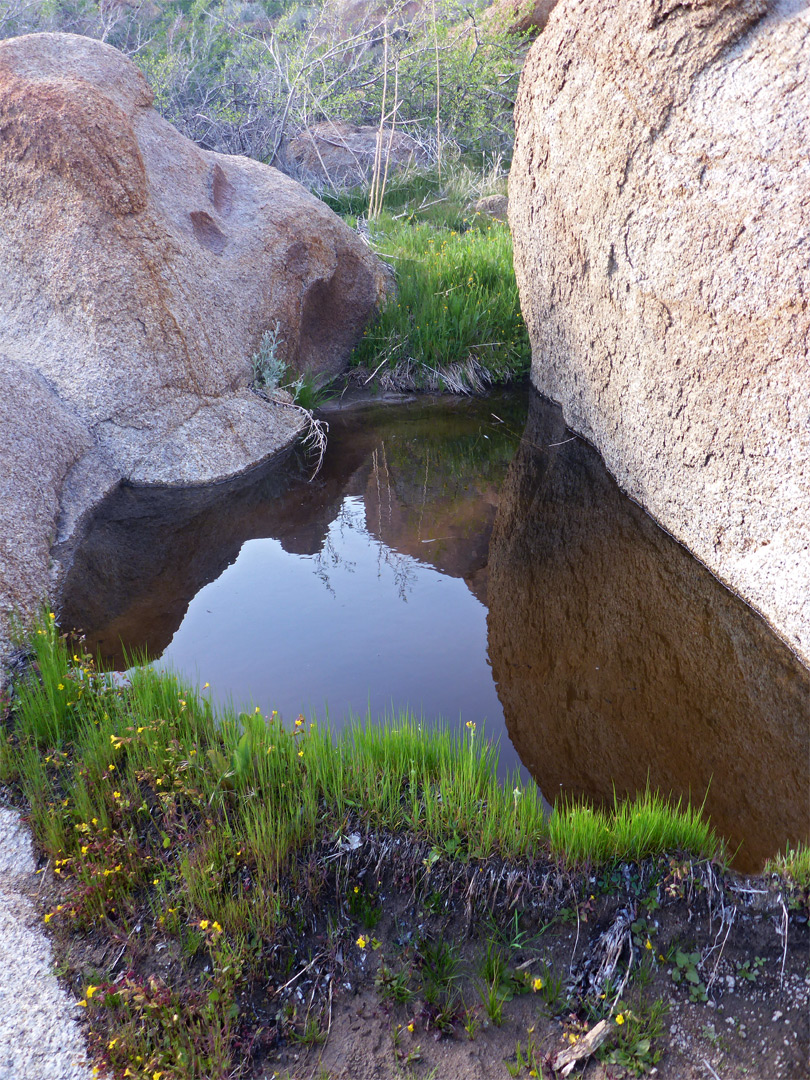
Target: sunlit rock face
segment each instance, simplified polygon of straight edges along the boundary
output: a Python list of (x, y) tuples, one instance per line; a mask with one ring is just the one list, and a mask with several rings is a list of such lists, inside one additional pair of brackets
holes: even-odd
[(201, 484), (235, 476), (287, 447), (303, 429), (301, 412), (251, 393), (251, 357), (265, 331), (275, 331), (278, 357), (300, 369), (332, 374), (341, 369), (389, 283), (381, 263), (350, 227), (289, 177), (256, 161), (202, 151), (157, 114), (145, 76), (122, 53), (104, 43), (71, 34), (44, 33), (0, 41), (0, 396), (4, 397), (0, 444), (0, 656), (10, 607), (30, 614), (49, 587), (49, 545), (72, 534), (87, 509), (120, 481), (159, 485)]
[(521, 302), (533, 348), (532, 380), (540, 391), (561, 404), (568, 423), (596, 445), (622, 487), (727, 584), (757, 608), (798, 652), (810, 663), (810, 384), (808, 380), (810, 187), (810, 9), (804, 0), (701, 0), (692, 4), (663, 0), (559, 0), (525, 63), (515, 110), (516, 142), (510, 177), (509, 214)]
[(703, 801), (716, 827), (734, 846), (744, 843), (736, 865), (752, 871), (787, 842), (807, 837), (810, 781), (810, 674), (759, 618), (621, 493), (592, 449), (566, 429), (558, 410), (534, 397), (524, 438), (507, 476), (493, 530), (489, 562), (489, 653), (510, 736), (521, 758), (549, 799), (565, 793), (603, 801), (650, 786)]

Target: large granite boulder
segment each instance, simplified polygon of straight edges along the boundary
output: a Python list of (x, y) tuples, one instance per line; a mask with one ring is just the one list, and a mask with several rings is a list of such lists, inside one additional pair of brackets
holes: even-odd
[(0, 643), (7, 610), (14, 605), (26, 611), (47, 591), (49, 546), (72, 532), (88, 507), (120, 481), (145, 484), (196, 484), (231, 477), (290, 445), (302, 428), (301, 412), (263, 400), (250, 391), (250, 358), (265, 331), (277, 330), (279, 356), (299, 371), (334, 373), (340, 370), (387, 285), (383, 268), (357, 234), (289, 177), (252, 160), (201, 151), (158, 116), (145, 77), (120, 52), (102, 43), (73, 35), (36, 34), (0, 42), (0, 488)]
[(526, 62), (516, 109), (517, 140), (510, 182), (510, 217), (522, 304), (533, 344), (532, 378), (541, 392), (562, 404), (567, 422), (596, 445), (621, 486), (725, 582), (762, 612), (806, 661), (810, 655), (810, 386), (808, 362), (810, 271), (810, 9), (798, 0), (623, 0), (609, 6), (597, 0), (560, 0)]

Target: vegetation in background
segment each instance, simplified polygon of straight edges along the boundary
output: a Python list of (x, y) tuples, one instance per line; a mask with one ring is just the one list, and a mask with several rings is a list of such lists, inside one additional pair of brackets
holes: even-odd
[[(342, 190), (327, 177), (300, 176), (340, 213), (354, 218), (395, 272), (399, 296), (390, 299), (356, 352), (354, 363), (374, 376), (381, 389), (482, 392), (490, 385), (521, 379), (528, 371), (530, 351), (514, 277), (511, 240), (507, 225), (473, 213), (475, 197), (506, 189), (506, 175), (499, 165), (512, 155), (512, 104), (527, 42), (455, 0), (440, 0), (416, 14), (405, 2), (347, 20), (346, 8), (330, 0), (304, 8), (283, 0), (246, 4), (230, 0), (105, 4), (90, 0), (0, 0), (0, 37), (35, 30), (67, 30), (95, 37), (119, 48), (141, 67), (155, 94), (155, 108), (203, 148), (247, 155), (297, 171), (284, 150), (290, 138), (327, 119), (397, 128), (415, 139), (429, 164), (423, 172), (396, 178), (376, 159), (374, 175), (354, 190)], [(293, 393), (306, 409), (318, 403), (314, 387), (299, 381)]]
[[(227, 153), (240, 153), (275, 164), (286, 139), (325, 119), (377, 125), (382, 113), (414, 137), (434, 159), (442, 153), (440, 143), (484, 158), (511, 153), (513, 99), (527, 42), (480, 16), (480, 9), (451, 0), (440, 0), (417, 11), (403, 0), (394, 0), (382, 14), (373, 6), (362, 15), (330, 0), (305, 6), (288, 0), (245, 3), (234, 0), (160, 0), (131, 4), (109, 4), (91, 0), (1, 0), (0, 5), (0, 38), (44, 29), (74, 32), (101, 39), (120, 49), (142, 68), (155, 93), (155, 105), (164, 116), (200, 146)], [(383, 104), (383, 86), (387, 81), (391, 104)], [(390, 98), (396, 74), (398, 94)]]
[[(60, 637), (51, 614), (36, 627), (28, 676), (18, 681), (0, 745), (0, 779), (14, 787), (29, 806), (29, 820), (63, 891), (44, 919), (69, 934), (102, 927), (126, 948), (143, 927), (177, 959), (174, 981), (127, 972), (115, 978), (87, 971), (81, 996), (97, 1038), (99, 1059), (120, 1074), (225, 1076), (232, 1067), (240, 1016), (239, 992), (261, 975), (284, 981), (312, 912), (340, 906), (340, 867), (365, 845), (381, 872), (407, 856), (426, 882), (440, 889), (429, 902), (442, 904), (440, 867), (467, 866), (470, 873), (500, 865), (531, 868), (538, 860), (582, 868), (677, 851), (710, 856), (722, 851), (714, 833), (697, 812), (671, 807), (651, 792), (606, 812), (571, 803), (545, 818), (537, 790), (514, 779), (502, 787), (496, 779), (497, 751), (469, 721), (462, 734), (427, 730), (406, 715), (387, 725), (356, 725), (338, 740), (301, 717), (287, 730), (275, 715), (214, 713), (208, 702), (170, 675), (136, 667), (124, 678), (97, 672), (91, 658)], [(414, 961), (432, 1007), (450, 1023), (459, 1003), (447, 998), (453, 959), (424, 947)], [(499, 960), (497, 972), (483, 973), (482, 998), (497, 1015), (506, 993), (530, 989), (526, 976), (515, 981)], [(346, 912), (365, 926), (356, 947), (371, 945), (379, 907), (375, 894), (356, 886)], [(401, 1000), (414, 986), (394, 971), (381, 977), (386, 993)]]

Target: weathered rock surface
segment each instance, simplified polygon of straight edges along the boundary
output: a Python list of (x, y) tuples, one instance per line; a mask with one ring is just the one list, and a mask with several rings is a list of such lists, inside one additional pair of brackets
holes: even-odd
[(532, 379), (541, 392), (562, 404), (567, 422), (596, 445), (621, 486), (724, 581), (763, 613), (805, 660), (810, 659), (810, 388), (808, 358), (810, 271), (810, 9), (799, 0), (697, 0), (686, 4), (660, 0), (561, 0), (526, 60), (516, 111), (517, 140), (510, 182), (510, 217), (522, 303), (533, 345)]
[[(314, 125), (291, 140), (286, 149), (286, 157), (289, 164), (304, 181), (324, 186), (341, 187), (354, 186), (368, 181), (372, 176), (377, 148), (379, 128), (371, 125), (358, 126), (339, 121), (327, 121)], [(418, 142), (405, 132), (383, 127), (381, 148), (381, 178), (387, 165), (389, 178), (411, 165), (422, 166), (428, 164), (429, 156)]]
[(48, 586), (48, 554), (52, 541), (71, 532), (85, 510), (122, 479), (142, 484), (197, 484), (235, 475), (290, 444), (302, 428), (299, 411), (263, 401), (249, 390), (251, 356), (265, 330), (278, 326), (279, 354), (299, 371), (339, 371), (386, 286), (381, 266), (358, 236), (292, 179), (255, 161), (201, 151), (156, 114), (145, 78), (121, 53), (104, 44), (74, 35), (36, 34), (0, 42), (0, 275), (0, 560), (0, 644), (7, 610), (14, 605), (28, 612)]

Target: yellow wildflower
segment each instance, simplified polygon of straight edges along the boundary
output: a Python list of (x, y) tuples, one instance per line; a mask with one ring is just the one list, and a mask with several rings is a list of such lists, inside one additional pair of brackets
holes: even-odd
[(221, 933), (222, 929), (221, 925), (215, 920), (212, 924), (212, 930), (216, 933)]
[(209, 925), (209, 921), (204, 919), (200, 921), (199, 925), (201, 929), (206, 930), (208, 930), (207, 929)]
[(649, 938), (648, 938), (645, 943), (645, 948), (648, 950), (652, 950), (653, 946)]
[(620, 1025), (624, 1024), (625, 1020), (624, 1014), (620, 1013), (615, 1016), (616, 1024)]
[(57, 688), (61, 691), (64, 689), (64, 685), (61, 683), (59, 683)]
[(86, 998), (90, 1000), (99, 988), (98, 986), (88, 985), (86, 992)]
[(412, 1020), (407, 1026), (407, 1030), (411, 1033), (413, 1033), (414, 1029), (414, 1024)]
[(535, 977), (532, 983), (532, 987), (535, 992), (541, 990), (543, 986), (543, 981), (541, 977)]
[(365, 948), (367, 944), (367, 939), (361, 934), (356, 941), (357, 946), (361, 949)]

